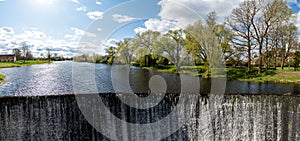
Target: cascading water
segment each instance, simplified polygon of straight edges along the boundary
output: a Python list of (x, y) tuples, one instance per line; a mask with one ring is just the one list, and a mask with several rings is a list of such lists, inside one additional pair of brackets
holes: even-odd
[[(197, 141), (206, 140), (289, 140), (300, 140), (300, 101), (300, 97), (288, 96), (282, 96), (244, 95), (246, 96), (237, 95), (215, 96), (211, 95), (209, 96), (199, 96), (196, 103), (186, 103), (182, 112), (191, 111), (192, 115), (185, 124), (176, 132), (162, 140), (193, 140)], [(62, 95), (60, 96), (17, 97), (6, 97), (0, 98), (0, 136), (1, 140), (110, 140), (97, 131), (85, 118), (79, 108), (74, 95)], [(121, 102), (114, 94), (100, 94), (102, 100), (108, 108), (115, 116), (124, 121), (137, 124), (142, 124), (153, 123), (161, 120), (171, 112), (178, 102), (178, 95), (168, 93), (160, 104), (150, 109), (140, 110), (129, 107)], [(139, 129), (134, 129), (128, 130), (130, 127), (118, 127), (113, 125), (110, 127), (115, 129), (122, 140), (138, 140), (149, 139), (153, 136), (161, 136), (157, 134), (149, 134), (149, 137), (133, 136), (132, 132), (140, 133)], [(100, 125), (112, 117), (108, 116), (101, 121), (95, 121)], [(81, 95), (79, 97), (84, 99), (92, 95)], [(174, 125), (177, 120), (172, 119), (170, 125)], [(87, 104), (93, 104), (93, 101), (87, 101)]]

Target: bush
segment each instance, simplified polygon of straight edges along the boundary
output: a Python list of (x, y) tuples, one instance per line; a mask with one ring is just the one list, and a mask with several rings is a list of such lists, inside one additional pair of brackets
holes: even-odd
[(0, 82), (3, 82), (5, 80), (5, 76), (2, 74), (0, 74)]

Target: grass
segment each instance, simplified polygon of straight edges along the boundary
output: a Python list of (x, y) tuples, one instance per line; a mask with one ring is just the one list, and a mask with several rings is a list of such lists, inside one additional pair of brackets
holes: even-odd
[(173, 65), (169, 65), (165, 66), (156, 66), (146, 67), (142, 67), (145, 69), (152, 70), (156, 70), (160, 72), (169, 73), (176, 73), (176, 67)]
[[(258, 68), (254, 67), (252, 69), (250, 73), (248, 75), (246, 67), (235, 68), (231, 67), (227, 67), (225, 70), (227, 75), (227, 79), (232, 80), (250, 81), (253, 82), (265, 82), (286, 83), (299, 83), (300, 85), (300, 71), (295, 71), (294, 68), (284, 68), (284, 70), (277, 68), (278, 70), (271, 69), (269, 70), (264, 69), (262, 74), (258, 74)], [(225, 72), (221, 70), (217, 72), (217, 73), (208, 75), (208, 74), (204, 66), (182, 66), (181, 69), (180, 73), (187, 74), (195, 76), (210, 77), (222, 77), (222, 73), (218, 73), (220, 72)], [(146, 69), (152, 70), (156, 70), (160, 72), (169, 73), (175, 73), (179, 74), (176, 71), (176, 67), (173, 65), (169, 65), (167, 66), (143, 67)]]
[(0, 68), (8, 68), (15, 67), (28, 66), (38, 64), (45, 64), (49, 62), (46, 60), (29, 60), (24, 63), (25, 62), (21, 60), (14, 63), (12, 62), (0, 62)]
[(269, 82), (286, 83), (296, 83), (300, 84), (300, 72), (295, 71), (291, 71), (277, 70), (274, 75), (268, 75), (261, 77), (253, 78), (248, 80), (248, 81), (265, 82)]
[[(182, 66), (180, 72), (180, 73), (185, 74), (189, 74), (197, 76), (201, 75), (206, 72), (206, 70), (204, 66)], [(174, 73), (178, 74), (178, 71), (177, 73), (175, 65), (168, 65), (166, 66), (156, 66), (146, 67), (142, 67), (145, 69), (152, 70), (156, 70), (160, 72), (167, 73)]]
[(2, 74), (0, 74), (0, 82), (6, 81), (5, 80), (5, 76)]
[(263, 73), (259, 74), (256, 72), (258, 71), (257, 68), (252, 68), (251, 72), (247, 75), (246, 68), (227, 68), (227, 78), (232, 79), (236, 79), (244, 81), (259, 82), (266, 82), (285, 83), (300, 83), (300, 71), (295, 71), (292, 67), (291, 69), (285, 68), (282, 70), (278, 68), (278, 70), (264, 70)]

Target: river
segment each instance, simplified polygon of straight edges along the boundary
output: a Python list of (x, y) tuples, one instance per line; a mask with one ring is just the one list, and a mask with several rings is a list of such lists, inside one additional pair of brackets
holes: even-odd
[[(74, 65), (81, 70), (76, 70), (84, 72), (89, 68), (95, 68), (95, 80), (98, 93), (113, 93), (114, 91), (111, 80), (111, 66), (103, 64), (94, 64), (84, 63), (82, 68), (77, 67), (80, 63), (71, 62), (65, 61), (67, 62), (54, 62), (53, 64), (35, 65), (27, 67), (21, 67), (0, 69), (0, 73), (5, 74), (6, 78), (6, 82), (0, 85), (0, 96), (26, 96), (49, 95), (70, 94), (74, 94), (73, 83), (73, 76), (72, 74)], [(234, 80), (226, 81), (226, 89), (225, 93), (230, 94), (285, 94), (289, 93), (294, 95), (300, 94), (300, 85), (290, 84), (267, 83), (245, 82)], [(168, 93), (176, 93), (180, 92), (180, 76), (174, 74), (162, 73), (146, 70), (136, 67), (131, 67), (129, 75), (131, 88), (134, 92), (139, 93), (148, 92), (149, 88), (148, 84), (151, 77), (155, 75), (160, 75), (166, 80)], [(211, 81), (208, 79), (204, 79), (200, 78), (200, 89), (201, 93), (210, 93)], [(85, 78), (78, 78), (84, 83)], [(119, 72), (123, 72), (121, 68)]]

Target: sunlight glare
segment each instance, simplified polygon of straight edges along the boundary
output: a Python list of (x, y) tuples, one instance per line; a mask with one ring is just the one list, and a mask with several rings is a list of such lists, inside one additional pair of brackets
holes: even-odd
[(34, 0), (37, 2), (35, 3), (46, 5), (52, 5), (53, 4), (53, 0)]

